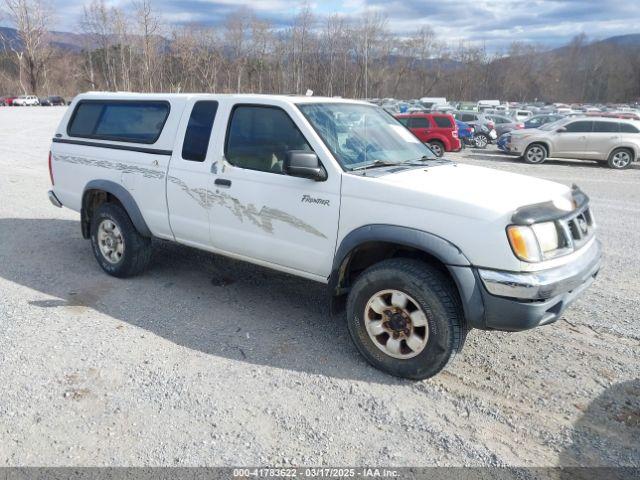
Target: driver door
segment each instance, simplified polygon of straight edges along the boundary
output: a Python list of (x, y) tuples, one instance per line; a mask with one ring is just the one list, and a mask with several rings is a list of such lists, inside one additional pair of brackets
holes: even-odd
[(275, 265), (284, 270), (291, 269), (312, 277), (328, 277), (331, 270), (339, 220), (340, 196), (340, 176), (330, 172), (325, 182), (290, 176), (283, 173), (283, 163), (287, 150), (313, 150), (286, 109), (275, 106), (237, 103), (229, 106), (227, 131), (223, 151), (219, 151), (222, 166), (211, 177), (211, 195), (210, 225), (212, 241), (216, 248), (255, 262)]

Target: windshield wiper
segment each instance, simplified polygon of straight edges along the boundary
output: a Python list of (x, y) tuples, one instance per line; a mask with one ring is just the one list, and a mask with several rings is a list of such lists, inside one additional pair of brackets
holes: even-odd
[(397, 166), (403, 164), (398, 162), (393, 162), (382, 160), (375, 160), (374, 162), (356, 167), (351, 168), (351, 171), (355, 171), (362, 170), (370, 168), (373, 168), (389, 166)]
[(355, 171), (364, 170), (371, 168), (383, 167), (392, 166), (421, 166), (424, 164), (416, 162), (437, 161), (447, 161), (437, 158), (431, 158), (425, 155), (421, 157), (413, 160), (409, 160), (398, 162), (394, 162), (382, 160), (377, 160), (371, 163), (352, 168), (351, 171)]

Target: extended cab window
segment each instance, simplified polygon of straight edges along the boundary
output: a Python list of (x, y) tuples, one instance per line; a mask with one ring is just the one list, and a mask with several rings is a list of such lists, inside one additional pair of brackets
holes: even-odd
[(76, 108), (67, 130), (69, 136), (105, 140), (151, 144), (156, 142), (160, 135), (170, 111), (169, 104), (165, 102), (145, 101), (95, 101), (81, 101)]
[(185, 135), (182, 151), (182, 158), (186, 160), (202, 162), (205, 160), (212, 131), (213, 124), (218, 106), (218, 101), (199, 101), (195, 103), (190, 116)]
[(286, 112), (280, 108), (267, 106), (239, 105), (234, 108), (229, 124), (226, 142), (225, 155), (228, 162), (235, 166), (247, 169), (276, 173), (281, 173), (287, 150), (312, 150), (302, 134)]

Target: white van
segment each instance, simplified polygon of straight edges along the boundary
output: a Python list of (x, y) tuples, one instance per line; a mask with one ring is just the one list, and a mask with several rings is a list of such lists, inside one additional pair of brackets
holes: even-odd
[(600, 268), (600, 248), (587, 196), (581, 190), (543, 180), (439, 159), (406, 128), (379, 107), (364, 102), (331, 98), (246, 95), (90, 94), (77, 96), (56, 130), (50, 152), (51, 202), (79, 212), (81, 236), (89, 240), (98, 264), (108, 274), (124, 278), (142, 273), (150, 261), (151, 239), (155, 237), (242, 260), (326, 284), (334, 313), (346, 308), (349, 332), (360, 353), (372, 364), (394, 375), (421, 380), (438, 373), (462, 347), (469, 328), (515, 331), (551, 323), (590, 285)]

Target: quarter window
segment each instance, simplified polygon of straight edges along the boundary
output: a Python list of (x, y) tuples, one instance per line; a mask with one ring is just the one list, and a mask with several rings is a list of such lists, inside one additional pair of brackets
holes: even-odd
[(620, 132), (625, 133), (640, 133), (640, 130), (633, 125), (628, 123), (620, 123)]
[(76, 137), (137, 143), (151, 144), (156, 142), (160, 135), (170, 111), (170, 105), (166, 102), (156, 102), (98, 101), (81, 101), (76, 108), (67, 131), (69, 136)]
[(302, 134), (285, 111), (277, 107), (240, 105), (234, 108), (228, 130), (225, 153), (228, 162), (241, 168), (282, 174), (284, 160), (288, 150), (312, 150)]
[(212, 131), (213, 124), (219, 103), (215, 101), (199, 101), (195, 103), (191, 113), (186, 131), (182, 151), (182, 159), (201, 162), (205, 160)]
[(592, 132), (592, 126), (594, 122), (590, 121), (576, 121), (578, 122), (573, 122), (567, 125), (566, 126), (566, 131), (573, 133), (583, 133)]

